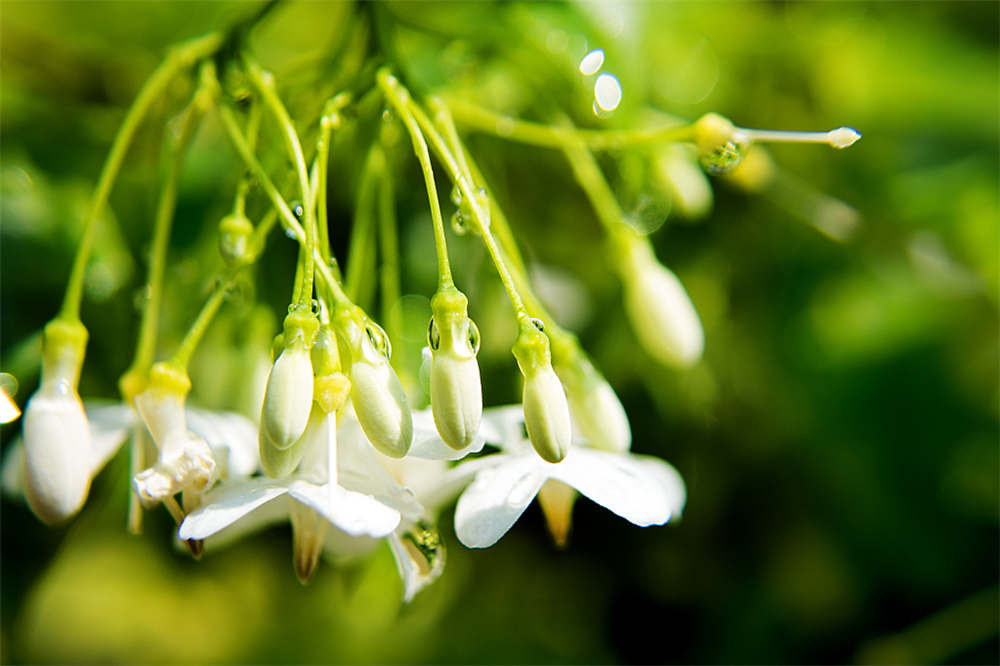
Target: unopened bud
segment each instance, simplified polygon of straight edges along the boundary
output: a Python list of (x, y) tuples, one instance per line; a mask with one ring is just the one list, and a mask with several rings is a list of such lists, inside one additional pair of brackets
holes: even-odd
[(537, 453), (545, 460), (552, 463), (560, 462), (567, 454), (571, 442), (572, 432), (569, 409), (565, 392), (552, 367), (548, 337), (530, 323), (523, 323), (513, 350), (524, 377), (523, 404), (525, 423), (529, 438)]
[(646, 240), (635, 239), (623, 260), (622, 273), (626, 311), (640, 343), (647, 352), (662, 363), (676, 367), (687, 367), (700, 360), (704, 347), (704, 333), (696, 311), (689, 297), (675, 274), (658, 262)]
[(78, 322), (55, 320), (46, 326), (43, 341), (42, 384), (29, 401), (25, 411), (23, 424), (25, 448), (24, 471), (26, 498), (31, 509), (44, 523), (53, 524), (62, 522), (78, 512), (87, 497), (93, 465), (89, 424), (76, 388), (87, 336), (86, 329)]
[(711, 186), (702, 169), (698, 166), (696, 158), (689, 146), (678, 144), (669, 144), (657, 153), (655, 160), (656, 175), (661, 185), (669, 191), (672, 197), (673, 208), (686, 218), (695, 219), (703, 217), (710, 212), (713, 202), (713, 195)]
[(443, 441), (456, 450), (463, 449), (471, 443), (479, 429), (482, 416), (482, 396), (480, 372), (476, 357), (479, 347), (479, 330), (467, 314), (467, 299), (461, 292), (451, 289), (438, 292), (431, 301), (432, 312), (428, 340), (432, 355), (430, 378), (431, 407), (437, 429)]
[(316, 334), (319, 322), (310, 314), (296, 309), (285, 319), (284, 348), (274, 364), (268, 378), (261, 415), (260, 447), (272, 446), (280, 450), (289, 448), (302, 435), (307, 423), (313, 400), (314, 379), (309, 349)]
[(631, 446), (631, 431), (626, 413), (614, 390), (574, 341), (557, 346), (553, 341), (554, 367), (565, 389), (573, 422), (584, 439), (595, 448), (616, 452), (626, 452)]
[(342, 359), (350, 358), (350, 395), (357, 418), (367, 438), (377, 450), (390, 457), (403, 458), (409, 450), (413, 436), (412, 418), (403, 388), (388, 359), (390, 352), (389, 342), (384, 331), (354, 305), (339, 308), (334, 318), (338, 336), (343, 346)]
[(252, 250), (249, 243), (253, 233), (253, 224), (241, 213), (234, 213), (223, 218), (219, 224), (219, 248), (222, 256), (227, 265), (238, 266), (250, 261)]

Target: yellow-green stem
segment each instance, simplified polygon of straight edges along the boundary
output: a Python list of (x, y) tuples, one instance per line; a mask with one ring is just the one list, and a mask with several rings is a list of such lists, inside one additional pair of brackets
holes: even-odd
[(104, 164), (85, 219), (81, 238), (71, 271), (59, 317), (78, 321), (86, 269), (92, 245), (96, 221), (107, 200), (136, 131), (152, 105), (162, 97), (167, 87), (177, 74), (197, 61), (212, 54), (222, 45), (223, 37), (217, 32), (179, 45), (171, 50), (166, 57), (144, 84), (126, 115), (116, 135)]

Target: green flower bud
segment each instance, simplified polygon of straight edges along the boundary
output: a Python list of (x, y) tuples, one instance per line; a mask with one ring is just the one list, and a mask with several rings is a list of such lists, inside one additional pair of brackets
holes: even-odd
[(306, 426), (313, 401), (313, 372), (309, 349), (316, 334), (318, 323), (314, 315), (296, 309), (286, 317), (284, 335), (285, 347), (275, 362), (269, 375), (261, 414), (260, 447), (272, 446), (280, 450), (289, 448), (300, 438)]
[(436, 293), (431, 302), (432, 316), (427, 340), (432, 353), (430, 376), (430, 391), (432, 411), (437, 429), (443, 441), (456, 450), (463, 449), (471, 443), (479, 429), (482, 415), (482, 396), (480, 372), (476, 356), (479, 346), (479, 331), (475, 324), (467, 315), (467, 298), (460, 292), (454, 288)]
[(530, 323), (522, 324), (513, 351), (524, 377), (523, 402), (526, 429), (530, 440), (537, 453), (545, 460), (552, 463), (560, 462), (566, 455), (571, 444), (572, 430), (568, 403), (564, 389), (552, 367), (548, 337), (540, 330), (538, 321), (534, 326)]
[(223, 218), (219, 224), (219, 248), (222, 256), (227, 265), (236, 266), (249, 262), (251, 258), (250, 240), (253, 233), (253, 224), (241, 213), (234, 213)]

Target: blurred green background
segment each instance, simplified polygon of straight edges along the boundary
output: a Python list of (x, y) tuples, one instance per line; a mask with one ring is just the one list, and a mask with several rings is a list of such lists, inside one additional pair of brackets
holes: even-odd
[[(4, 663), (417, 663), (998, 663), (999, 392), (998, 387), (998, 24), (997, 2), (503, 4), (406, 2), (377, 7), (319, 3), (279, 4), (249, 39), (303, 127), (349, 60), (379, 49), (351, 41), (370, 17), (390, 25), (397, 68), (416, 92), (445, 91), (488, 106), (545, 119), (540, 90), (588, 127), (634, 127), (647, 123), (651, 107), (691, 119), (713, 109), (748, 127), (822, 130), (848, 124), (864, 132), (864, 140), (843, 153), (819, 146), (772, 148), (783, 186), (753, 193), (714, 178), (714, 208), (699, 224), (683, 219), (648, 173), (649, 151), (614, 151), (600, 160), (626, 211), (654, 227), (658, 255), (685, 283), (706, 328), (706, 358), (688, 372), (656, 367), (633, 340), (599, 226), (560, 153), (468, 133), (469, 143), (532, 262), (543, 267), (558, 318), (575, 330), (621, 397), (631, 418), (635, 451), (662, 456), (685, 476), (689, 498), (682, 521), (662, 528), (637, 529), (585, 499), (577, 503), (569, 548), (555, 549), (536, 505), (495, 548), (467, 551), (455, 540), (449, 509), (440, 520), (449, 558), (443, 578), (406, 606), (388, 548), (352, 566), (323, 565), (305, 589), (294, 579), (288, 528), (273, 529), (195, 562), (173, 546), (166, 512), (151, 513), (141, 538), (124, 533), (128, 457), (120, 454), (96, 481), (84, 512), (66, 528), (47, 529), (17, 500), (2, 503), (1, 656)], [(21, 406), (37, 385), (39, 328), (57, 311), (89, 193), (125, 108), (171, 42), (229, 25), (256, 9), (245, 3), (6, 2), (0, 5), (1, 370), (17, 376)], [(80, 392), (86, 397), (115, 398), (117, 378), (131, 361), (165, 131), (191, 88), (180, 82), (143, 126), (113, 195), (88, 281), (83, 317), (92, 334)], [(171, 251), (162, 352), (171, 350), (213, 283), (216, 221), (226, 212), (241, 169), (215, 123), (207, 122), (186, 160)], [(276, 331), (294, 270), (294, 246), (276, 234), (261, 265), (230, 300), (196, 360), (192, 402), (245, 411), (244, 367)], [(485, 405), (512, 403), (520, 392), (509, 348), (515, 334), (507, 305), (475, 238), (451, 238), (458, 277), (481, 329)], [(404, 142), (396, 159), (407, 328), (394, 353), (417, 358), (434, 283), (430, 230), (419, 172)], [(360, 129), (336, 143), (330, 182), (332, 232), (343, 260), (366, 134)], [(600, 46), (623, 86), (622, 107), (607, 119), (595, 119), (575, 65), (581, 53)], [(852, 238), (839, 243), (816, 231), (825, 195), (855, 208), (860, 220)], [(360, 106), (356, 126), (362, 128), (379, 109)], [(17, 422), (1, 427), (5, 448), (21, 428)]]

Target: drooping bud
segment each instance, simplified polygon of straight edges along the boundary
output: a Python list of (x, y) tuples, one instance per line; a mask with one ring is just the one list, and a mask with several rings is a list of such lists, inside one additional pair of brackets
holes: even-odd
[(713, 203), (713, 193), (710, 184), (703, 171), (698, 165), (696, 157), (690, 147), (682, 144), (669, 144), (655, 154), (655, 173), (660, 185), (668, 190), (671, 195), (674, 209), (686, 218), (697, 219), (708, 215)]
[(462, 449), (470, 444), (478, 431), (482, 415), (482, 396), (480, 372), (476, 357), (479, 347), (479, 330), (467, 314), (467, 298), (454, 287), (444, 290), (439, 290), (431, 300), (432, 318), (429, 326), (428, 343), (432, 353), (430, 376), (431, 407), (437, 429), (443, 441), (456, 450)]
[(571, 335), (552, 335), (552, 354), (554, 368), (565, 389), (573, 422), (587, 442), (595, 448), (616, 452), (626, 452), (631, 446), (631, 431), (626, 413), (614, 390), (589, 359)]
[(25, 447), (24, 472), (26, 498), (31, 509), (46, 524), (56, 524), (64, 521), (79, 511), (87, 497), (93, 465), (89, 424), (76, 388), (87, 339), (87, 331), (80, 322), (55, 319), (46, 326), (43, 338), (42, 380), (38, 390), (30, 399), (25, 410), (23, 427)]
[(150, 371), (149, 387), (135, 398), (135, 406), (146, 425), (159, 451), (156, 464), (134, 475), (134, 485), (140, 499), (146, 504), (162, 501), (182, 491), (204, 492), (216, 479), (216, 465), (211, 449), (205, 440), (186, 429), (185, 399), (190, 389), (190, 382), (183, 370), (166, 363), (157, 363)]
[(648, 353), (662, 363), (676, 367), (687, 367), (700, 360), (704, 347), (704, 333), (695, 308), (676, 275), (657, 261), (647, 239), (631, 238), (628, 248), (623, 255), (620, 269), (623, 283), (626, 311), (639, 342)]
[(727, 173), (736, 167), (741, 161), (748, 142), (744, 136), (738, 133), (736, 128), (730, 120), (716, 113), (708, 113), (700, 118), (694, 125), (695, 142), (702, 165), (708, 173), (717, 174)]
[(260, 438), (261, 450), (269, 446), (282, 450), (290, 447), (302, 436), (308, 420), (313, 400), (314, 383), (310, 349), (318, 329), (318, 321), (312, 313), (302, 308), (296, 308), (285, 318), (283, 339), (284, 347), (274, 364), (268, 379), (261, 415)]
[(342, 360), (349, 355), (350, 367), (351, 400), (359, 422), (366, 436), (376, 449), (388, 456), (398, 459), (405, 456), (412, 442), (413, 434), (412, 418), (403, 388), (388, 359), (391, 352), (388, 339), (383, 330), (355, 306), (341, 306), (334, 319), (338, 337), (343, 346)]
[(242, 212), (236, 212), (223, 218), (219, 224), (219, 250), (226, 264), (230, 266), (238, 266), (250, 261), (252, 250), (249, 243), (253, 233), (253, 225)]
[(564, 389), (552, 367), (549, 340), (541, 329), (541, 322), (534, 320), (521, 324), (518, 337), (512, 350), (524, 377), (523, 404), (525, 423), (529, 438), (537, 453), (547, 462), (558, 463), (566, 456), (571, 442), (572, 430), (568, 403)]

